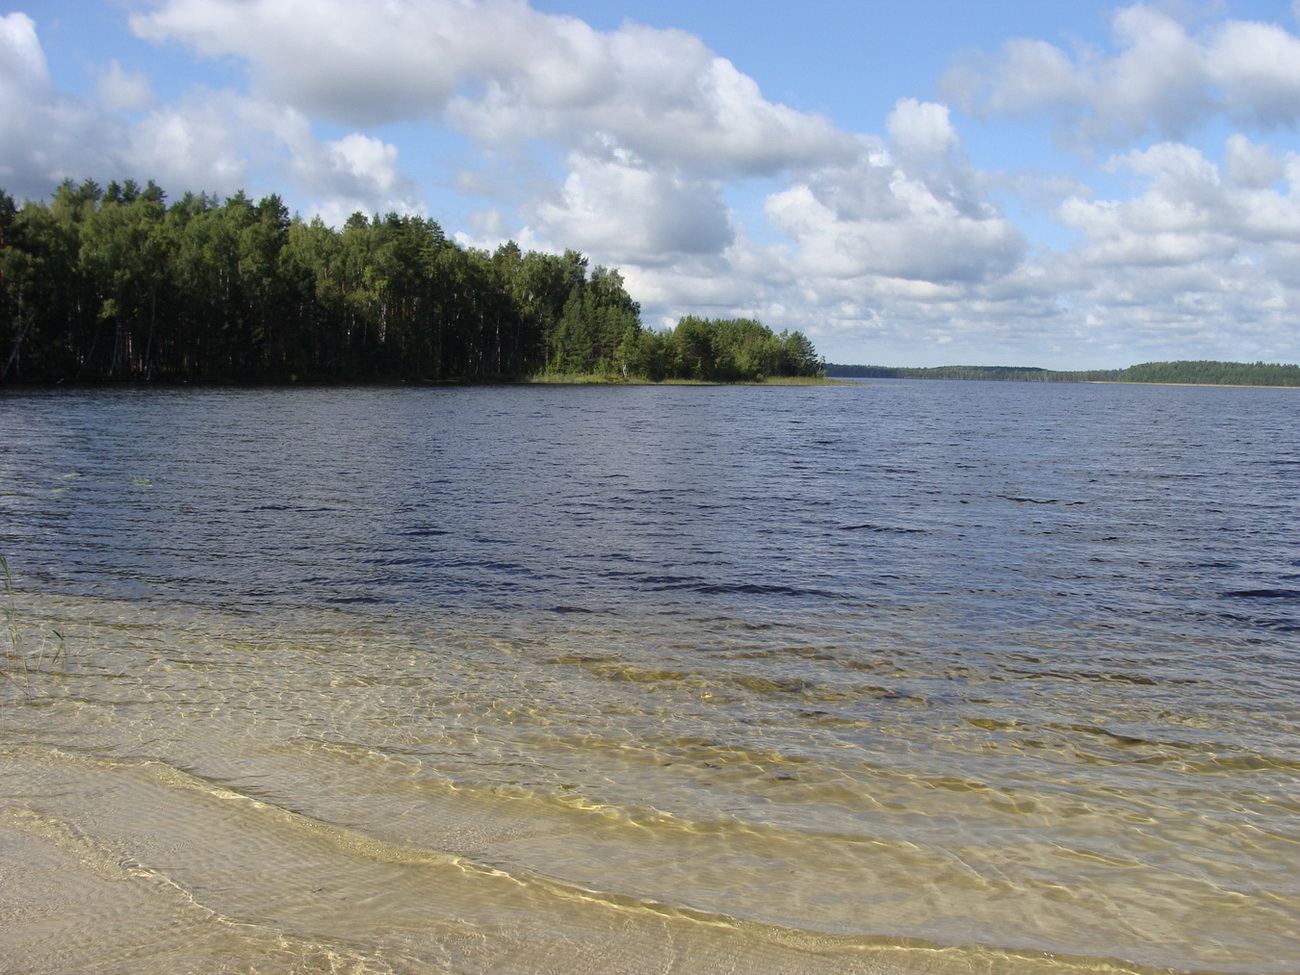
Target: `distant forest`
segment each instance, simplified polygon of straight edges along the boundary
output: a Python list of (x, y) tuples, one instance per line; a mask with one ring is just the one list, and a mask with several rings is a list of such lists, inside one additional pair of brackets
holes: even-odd
[(684, 318), (671, 330), (646, 329), (617, 269), (589, 266), (583, 254), (524, 252), (512, 241), (491, 252), (456, 245), (435, 221), (408, 215), (352, 215), (341, 229), (291, 216), (278, 195), (254, 201), (241, 192), (224, 199), (190, 192), (169, 205), (157, 184), (122, 183), (64, 182), (47, 202), (16, 202), (0, 189), (0, 382), (193, 381), (412, 381), (525, 379), (542, 373), (610, 379), (752, 381), (770, 376), (819, 376), (824, 362), (802, 332), (775, 334), (755, 320)]
[(1151, 362), (1116, 370), (1056, 371), (1032, 367), (953, 366), (924, 368), (901, 368), (861, 365), (826, 364), (826, 376), (849, 378), (905, 378), (1047, 382), (1113, 382), (1216, 385), (1281, 386), (1300, 386), (1300, 366), (1287, 364), (1190, 361)]

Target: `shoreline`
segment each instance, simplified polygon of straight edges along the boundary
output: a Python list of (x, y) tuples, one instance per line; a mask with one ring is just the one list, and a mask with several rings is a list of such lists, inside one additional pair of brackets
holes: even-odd
[(0, 393), (85, 389), (127, 389), (242, 388), (249, 389), (359, 387), (384, 388), (525, 386), (529, 385), (584, 386), (843, 386), (859, 384), (836, 377), (771, 377), (759, 380), (720, 381), (685, 379), (668, 379), (660, 381), (645, 379), (618, 379), (587, 375), (548, 375), (535, 377), (504, 379), (325, 379), (317, 380), (289, 379), (256, 381), (240, 380), (61, 380), (9, 382), (0, 383)]

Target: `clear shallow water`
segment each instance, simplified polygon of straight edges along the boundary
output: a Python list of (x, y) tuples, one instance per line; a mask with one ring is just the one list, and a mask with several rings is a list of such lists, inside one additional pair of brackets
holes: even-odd
[(0, 953), (11, 971), (864, 971), (887, 972), (1300, 971), (1300, 542), (1300, 402), (1290, 390), (883, 382), (817, 388), (568, 388), (77, 391), (0, 397), (0, 546), (17, 578), (12, 617), (31, 672), (0, 687)]

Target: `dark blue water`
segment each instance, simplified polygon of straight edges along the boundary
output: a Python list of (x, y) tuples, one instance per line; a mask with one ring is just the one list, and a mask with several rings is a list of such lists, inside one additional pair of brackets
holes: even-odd
[(1212, 634), (1237, 641), (1295, 632), (1300, 623), (1300, 550), (1293, 532), (1300, 500), (1300, 404), (1289, 390), (885, 382), (849, 388), (509, 388), (430, 390), (92, 391), (0, 399), (5, 520), (0, 543), (22, 569), (61, 591), (255, 606), (328, 602), (615, 610), (654, 602), (673, 609), (719, 602), (782, 611), (810, 604), (866, 613), (873, 606), (940, 600), (950, 612), (1073, 627), (1080, 619)]
[[(134, 606), (152, 614), (217, 613), (294, 645), (364, 631), (360, 669), (391, 670), (410, 644), (433, 654), (479, 704), (393, 753), (390, 699), (334, 736), (387, 755), (416, 755), (463, 788), (490, 788), (501, 767), (530, 800), (618, 811), (632, 826), (592, 850), (588, 825), (556, 827), (564, 842), (482, 856), (565, 883), (802, 932), (1076, 957), (1199, 971), (1300, 972), (1300, 670), (1300, 398), (1294, 390), (886, 381), (819, 387), (570, 387), (97, 390), (9, 393), (0, 398), (0, 547), (23, 594), (78, 606)], [(289, 652), (264, 681), (295, 715), (320, 712), (296, 662)], [(357, 804), (394, 801), (374, 769), (358, 776)], [(649, 842), (671, 851), (654, 870), (635, 852)], [(276, 798), (288, 809), (328, 802), (324, 793)], [(423, 714), (428, 687), (402, 707)], [(717, 839), (722, 821), (749, 839)], [(757, 862), (783, 864), (780, 883)], [(209, 654), (222, 640), (193, 633)]]

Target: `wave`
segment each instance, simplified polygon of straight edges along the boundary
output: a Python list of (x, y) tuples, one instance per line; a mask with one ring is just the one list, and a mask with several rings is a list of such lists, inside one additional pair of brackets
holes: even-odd
[[(0, 837), (34, 866), (57, 866), (57, 873), (13, 871), (8, 892), (26, 899), (28, 923), (0, 932), (0, 946), (13, 970), (91, 970), (113, 973), (227, 969), (253, 963), (292, 972), (348, 967), (373, 972), (599, 972), (665, 970), (907, 975), (987, 971), (1018, 975), (1077, 975), (1155, 972), (1121, 960), (1057, 953), (972, 939), (962, 943), (885, 934), (829, 931), (756, 919), (605, 885), (570, 882), (541, 874), (510, 857), (459, 854), (384, 838), (366, 824), (335, 822), (163, 762), (114, 762), (36, 748), (3, 753), (3, 771), (28, 777), (36, 795), (24, 801), (9, 795)], [(66, 897), (75, 889), (85, 890), (54, 941), (23, 932), (49, 934), (52, 922), (35, 923), (33, 909), (44, 896)], [(634, 816), (633, 829), (684, 830), (706, 837), (708, 827)], [(715, 825), (711, 843), (743, 828), (723, 820)], [(601, 809), (575, 810), (601, 818)]]

